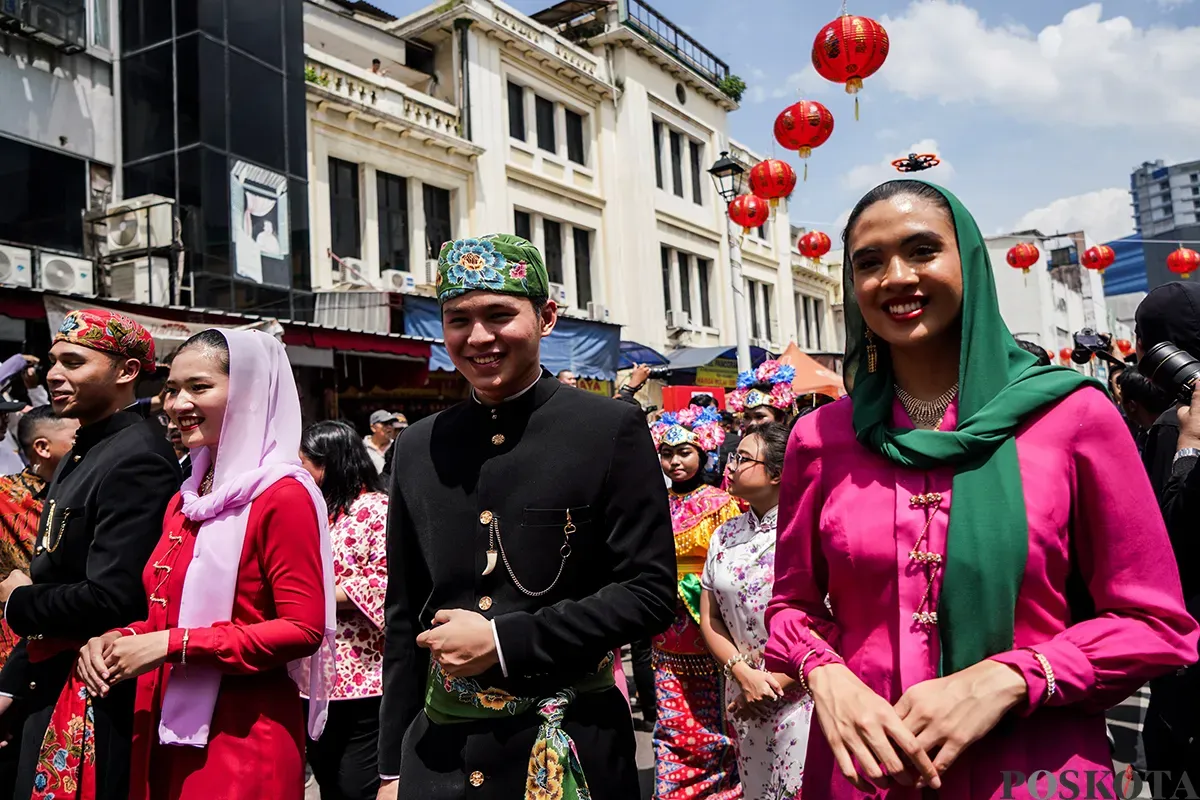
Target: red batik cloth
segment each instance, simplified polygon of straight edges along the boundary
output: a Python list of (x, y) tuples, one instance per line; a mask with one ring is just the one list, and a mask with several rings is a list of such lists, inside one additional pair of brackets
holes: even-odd
[[(31, 800), (93, 800), (96, 796), (94, 715), (91, 699), (84, 684), (73, 670), (55, 706), (40, 749)], [(64, 641), (30, 641), (27, 645), (30, 662), (38, 662), (70, 649), (76, 649), (80, 644)]]

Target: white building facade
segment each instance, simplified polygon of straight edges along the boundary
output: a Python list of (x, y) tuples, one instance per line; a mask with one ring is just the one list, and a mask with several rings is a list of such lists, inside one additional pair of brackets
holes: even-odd
[[(679, 348), (736, 344), (725, 206), (707, 171), (725, 150), (748, 168), (760, 158), (728, 137), (728, 117), (738, 106), (719, 86), (729, 72), (722, 62), (642, 2), (595, 2), (582, 12), (558, 14), (554, 8), (530, 18), (495, 0), (433, 5), (402, 19), (363, 15), (359, 6), (336, 0), (305, 0), (305, 35), (308, 64), (310, 213), (314, 288), (416, 286), (409, 291), (427, 293), (438, 248), (448, 238), (512, 231), (536, 243), (545, 256), (557, 299), (567, 315), (622, 325), (621, 337), (666, 353)], [(795, 252), (797, 232), (787, 222), (787, 203), (781, 201), (774, 219), (742, 241), (742, 261), (753, 343), (778, 353), (792, 339), (811, 352), (834, 350), (833, 311), (839, 300), (840, 268), (811, 264)], [(681, 47), (665, 47), (665, 29)]]

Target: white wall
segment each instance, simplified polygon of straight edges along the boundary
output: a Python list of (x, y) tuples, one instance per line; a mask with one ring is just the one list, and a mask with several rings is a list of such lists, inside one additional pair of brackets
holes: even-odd
[(41, 43), (0, 34), (0, 133), (65, 151), (110, 165), (114, 165), (117, 159), (111, 65), (84, 53), (66, 56)]

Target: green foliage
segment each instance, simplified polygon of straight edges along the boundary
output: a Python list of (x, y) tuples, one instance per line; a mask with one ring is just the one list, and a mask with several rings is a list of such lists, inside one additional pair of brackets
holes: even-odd
[(729, 97), (736, 102), (740, 101), (747, 87), (745, 82), (738, 75), (729, 74), (718, 83), (718, 88)]

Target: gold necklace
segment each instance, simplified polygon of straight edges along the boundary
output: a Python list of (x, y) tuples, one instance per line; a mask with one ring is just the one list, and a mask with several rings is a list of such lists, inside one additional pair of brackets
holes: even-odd
[(212, 492), (214, 477), (214, 468), (210, 467), (200, 485), (200, 496), (205, 496)]
[(957, 383), (935, 400), (927, 401), (916, 398), (898, 385), (894, 385), (894, 392), (916, 427), (925, 429), (936, 430), (940, 428), (946, 412), (957, 395), (958, 387)]

